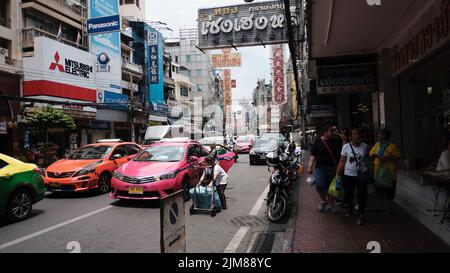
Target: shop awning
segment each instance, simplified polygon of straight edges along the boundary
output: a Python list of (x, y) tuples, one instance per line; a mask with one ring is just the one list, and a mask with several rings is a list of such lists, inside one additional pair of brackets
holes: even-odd
[(376, 53), (383, 48), (391, 48), (396, 42), (396, 41), (423, 12), (432, 4), (437, 1), (413, 0), (381, 0), (381, 6), (374, 5), (370, 5), (364, 0), (316, 0), (311, 2), (310, 11), (312, 21), (309, 32), (311, 36), (311, 57), (315, 58)]

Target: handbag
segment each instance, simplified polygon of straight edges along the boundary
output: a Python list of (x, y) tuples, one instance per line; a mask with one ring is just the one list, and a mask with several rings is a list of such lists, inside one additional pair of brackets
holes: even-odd
[(357, 175), (357, 179), (360, 183), (369, 184), (373, 183), (374, 181), (374, 179), (368, 167), (365, 168), (367, 169), (363, 171), (361, 168), (361, 165), (355, 152), (351, 143), (350, 141), (349, 143), (350, 147), (355, 158), (357, 167), (358, 169)]

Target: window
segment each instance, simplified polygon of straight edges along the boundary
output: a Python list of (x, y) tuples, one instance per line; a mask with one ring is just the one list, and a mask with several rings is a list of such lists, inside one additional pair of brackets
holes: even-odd
[(178, 62), (179, 58), (178, 56), (175, 56), (175, 62), (178, 63), (179, 61)]
[(125, 4), (134, 4), (134, 0), (125, 0)]
[(127, 155), (134, 155), (140, 152), (141, 149), (138, 146), (134, 145), (127, 145)]
[(180, 86), (180, 93), (182, 96), (186, 96), (186, 98), (189, 94), (188, 95), (189, 90), (188, 87), (184, 86)]
[(197, 91), (202, 91), (202, 85), (201, 84), (197, 84)]
[(186, 55), (186, 62), (191, 62), (191, 56), (190, 55)]
[(122, 157), (126, 155), (126, 151), (124, 146), (122, 145), (118, 147), (117, 147), (114, 152), (113, 151), (112, 157), (118, 154), (120, 154)]
[(197, 72), (197, 76), (202, 76), (202, 70), (201, 69), (197, 69), (196, 74)]

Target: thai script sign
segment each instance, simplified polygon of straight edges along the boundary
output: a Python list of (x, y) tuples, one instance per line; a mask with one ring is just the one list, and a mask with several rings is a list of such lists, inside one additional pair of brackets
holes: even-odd
[(214, 68), (235, 67), (240, 67), (241, 65), (241, 54), (239, 53), (225, 53), (221, 54), (212, 54), (211, 57), (212, 64)]
[[(428, 19), (430, 15), (424, 15), (424, 20), (419, 19), (416, 24), (414, 30), (409, 29), (408, 33), (415, 33), (415, 35), (411, 37), (410, 36), (402, 46), (398, 46), (393, 47), (393, 75), (397, 75), (425, 56), (445, 43), (450, 39), (450, 0), (443, 0), (441, 3), (437, 2), (429, 10), (434, 11), (436, 15), (432, 20)], [(425, 21), (429, 23), (425, 25), (420, 25), (420, 29), (416, 26)]]
[[(278, 1), (270, 1), (266, 2), (236, 5), (227, 7), (217, 8), (199, 9), (198, 15), (199, 47), (204, 49), (219, 48), (234, 46), (252, 46), (266, 44), (288, 43), (288, 39), (287, 26), (284, 11), (284, 5)], [(297, 37), (302, 37), (301, 33), (304, 29), (299, 26), (303, 25), (303, 9), (296, 9), (295, 5), (295, 1), (291, 1), (291, 12), (292, 24), (299, 27), (294, 27), (294, 35)], [(293, 13), (292, 10), (298, 11)]]
[(376, 67), (372, 64), (361, 64), (357, 65), (338, 66), (326, 67), (317, 67), (317, 95), (332, 94), (343, 92), (359, 92), (376, 91)]

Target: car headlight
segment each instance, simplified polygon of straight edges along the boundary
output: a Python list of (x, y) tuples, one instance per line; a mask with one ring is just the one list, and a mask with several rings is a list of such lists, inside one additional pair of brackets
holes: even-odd
[(173, 172), (165, 174), (155, 177), (157, 181), (160, 180), (175, 179), (177, 175), (177, 172)]
[(250, 150), (250, 153), (251, 155), (255, 155), (256, 154), (254, 150)]
[(117, 170), (115, 170), (113, 174), (113, 177), (120, 180), (123, 178), (123, 174), (122, 174)]
[(96, 172), (95, 171), (95, 168), (90, 169), (86, 169), (85, 168), (81, 169), (78, 171), (73, 175), (74, 177), (86, 175), (92, 173)]

